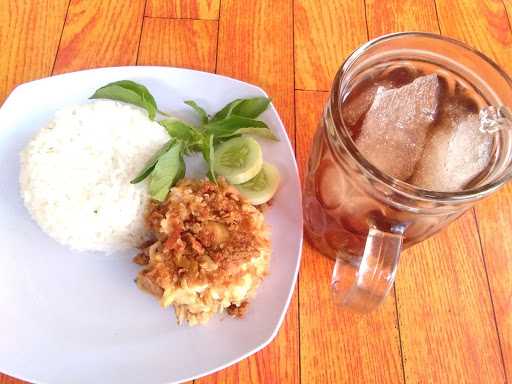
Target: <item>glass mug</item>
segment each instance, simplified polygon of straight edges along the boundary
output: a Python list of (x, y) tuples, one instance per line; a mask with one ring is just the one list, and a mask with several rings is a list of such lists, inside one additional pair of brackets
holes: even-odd
[[(455, 40), (432, 34), (411, 32), (387, 35), (368, 42), (350, 55), (338, 71), (312, 146), (305, 181), (303, 201), (306, 234), (313, 245), (323, 254), (336, 259), (331, 285), (335, 301), (362, 312), (370, 311), (379, 305), (392, 287), (401, 251), (433, 235), (462, 214), (479, 200), (498, 190), (512, 176), (512, 130), (510, 111), (504, 106), (512, 106), (512, 81), (498, 66), (482, 54)], [(364, 158), (357, 148), (347, 121), (353, 111), (349, 105), (351, 92), (374, 75), (375, 68), (390, 68), (388, 80), (400, 82), (408, 73), (400, 68), (421, 68), (430, 73), (435, 72), (449, 78), (453, 78), (471, 88), (484, 109), (480, 114), (481, 122), (483, 112), (494, 114), (485, 127), (493, 136), (489, 166), (472, 185), (459, 192), (435, 192), (419, 188), (385, 174)]]

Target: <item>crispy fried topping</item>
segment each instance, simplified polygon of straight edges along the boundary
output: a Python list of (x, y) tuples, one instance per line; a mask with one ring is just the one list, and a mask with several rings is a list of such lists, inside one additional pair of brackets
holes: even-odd
[(229, 312), (241, 314), (246, 311), (248, 300), (266, 273), (270, 251), (270, 243), (267, 230), (261, 212), (241, 197), (236, 189), (221, 179), (216, 184), (207, 180), (200, 181), (184, 179), (172, 188), (166, 201), (162, 203), (152, 202), (147, 218), (147, 224), (154, 233), (156, 240), (142, 248), (141, 252), (134, 258), (134, 262), (146, 267), (139, 273), (138, 286), (160, 298), (163, 306), (174, 305), (179, 322), (188, 320), (190, 324), (206, 322), (214, 313), (230, 308)]
[(231, 316), (238, 318), (242, 318), (247, 314), (249, 307), (249, 303), (248, 301), (244, 301), (238, 306), (234, 304), (230, 305), (226, 310), (227, 313)]

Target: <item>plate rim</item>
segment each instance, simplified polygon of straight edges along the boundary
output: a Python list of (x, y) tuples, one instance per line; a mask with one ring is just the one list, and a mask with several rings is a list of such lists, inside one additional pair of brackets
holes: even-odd
[[(293, 172), (294, 178), (299, 188), (297, 193), (299, 208), (298, 222), (299, 234), (298, 253), (292, 275), (292, 282), (282, 310), (278, 320), (272, 332), (269, 336), (264, 336), (265, 340), (247, 352), (221, 365), (199, 374), (189, 376), (186, 378), (175, 381), (167, 381), (158, 384), (177, 384), (207, 376), (214, 373), (225, 369), (247, 358), (263, 349), (273, 341), (281, 329), (289, 308), (297, 284), (302, 258), (304, 237), (303, 226), (302, 195), (302, 189), (300, 176), (295, 151), (292, 145), (284, 124), (278, 112), (273, 103), (270, 103), (271, 109), (277, 120), (284, 132), (283, 138), (292, 156)], [(113, 66), (92, 68), (64, 73), (40, 78), (19, 84), (10, 92), (0, 107), (0, 115), (6, 113), (7, 108), (16, 94), (21, 90), (36, 84), (44, 82), (52, 79), (65, 79), (84, 73), (104, 72), (120, 70), (139, 72), (143, 75), (145, 71), (171, 71), (184, 72), (194, 74), (200, 74), (203, 76), (213, 77), (251, 87), (256, 89), (266, 97), (269, 97), (265, 90), (257, 85), (224, 75), (186, 68), (156, 65), (145, 65), (141, 66), (133, 65), (127, 66)], [(0, 372), (18, 379), (34, 383), (46, 383), (35, 378), (17, 374), (9, 370), (5, 370), (2, 368)]]

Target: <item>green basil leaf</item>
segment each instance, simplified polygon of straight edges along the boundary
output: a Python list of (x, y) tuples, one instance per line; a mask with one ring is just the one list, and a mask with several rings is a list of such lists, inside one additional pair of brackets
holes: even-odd
[(157, 112), (164, 116), (168, 117), (172, 117), (172, 115), (164, 111), (158, 110), (157, 111)]
[(208, 176), (212, 181), (216, 181), (216, 176), (214, 170), (214, 136), (210, 134), (205, 141), (203, 139), (202, 147), (201, 151), (204, 159), (208, 165)]
[(245, 99), (231, 112), (235, 115), (251, 118), (256, 118), (265, 111), (268, 107), (271, 101), (271, 99), (264, 97), (254, 97), (256, 98)]
[(235, 107), (239, 105), (243, 100), (244, 99), (236, 99), (226, 105), (219, 111), (215, 114), (211, 120), (211, 122), (215, 122), (224, 119), (230, 115)]
[(236, 99), (228, 104), (215, 114), (211, 121), (213, 122), (221, 120), (226, 118), (232, 115), (235, 115), (250, 118), (256, 118), (263, 112), (267, 109), (271, 101), (271, 99), (264, 97), (253, 97), (255, 98), (241, 99)]
[(156, 164), (161, 156), (167, 152), (170, 148), (174, 140), (170, 140), (160, 148), (149, 160), (144, 167), (130, 183), (135, 184), (140, 182), (144, 180), (153, 171)]
[(94, 94), (89, 99), (110, 99), (124, 102), (138, 106), (146, 110), (150, 119), (154, 119), (156, 115), (157, 109), (156, 101), (149, 91), (145, 86), (129, 80), (123, 80), (111, 83), (110, 83), (96, 90)]
[(187, 141), (191, 140), (197, 136), (197, 133), (193, 127), (179, 120), (174, 118), (170, 118), (165, 120), (159, 121), (159, 124), (163, 126), (171, 137), (182, 140)]
[(195, 101), (191, 100), (186, 100), (188, 101), (183, 102), (193, 108), (198, 114), (200, 118), (201, 122), (201, 124), (207, 124), (208, 122), (208, 115), (204, 109), (198, 105)]
[(184, 153), (188, 155), (197, 152), (201, 152), (202, 150), (202, 141), (204, 140), (203, 135), (198, 135), (197, 139), (185, 143), (185, 148)]
[(214, 139), (213, 135), (209, 135), (209, 152), (208, 154), (209, 176), (211, 180), (216, 181), (216, 176), (214, 170)]
[(235, 131), (241, 128), (269, 128), (263, 121), (243, 117), (234, 115), (231, 116), (219, 121), (211, 122), (204, 126), (206, 133), (214, 135), (216, 137), (226, 137), (226, 135), (233, 135)]
[(164, 201), (170, 189), (177, 180), (178, 176), (182, 174), (183, 160), (182, 154), (183, 144), (179, 142), (175, 142), (167, 152), (159, 158), (150, 177), (149, 186), (149, 193), (152, 198), (159, 201)]
[(234, 131), (235, 132), (221, 134), (216, 136), (217, 139), (231, 138), (231, 137), (244, 134), (254, 135), (262, 137), (276, 141), (280, 141), (279, 140), (276, 135), (268, 128), (254, 128), (240, 128)]
[(186, 167), (185, 162), (183, 158), (183, 156), (181, 156), (180, 166), (177, 174), (173, 184), (175, 184), (180, 180), (184, 178), (186, 173)]

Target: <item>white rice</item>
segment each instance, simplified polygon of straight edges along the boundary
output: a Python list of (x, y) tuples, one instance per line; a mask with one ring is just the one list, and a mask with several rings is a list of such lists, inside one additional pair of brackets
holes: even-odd
[(135, 185), (129, 184), (149, 159), (169, 138), (163, 127), (149, 119), (146, 112), (136, 107), (110, 100), (95, 100), (87, 104), (65, 108), (57, 112), (54, 118), (46, 127), (42, 128), (21, 153), (20, 189), (25, 205), (35, 220), (46, 233), (59, 242), (76, 250), (86, 250), (112, 252), (140, 245), (148, 237), (144, 225), (144, 216), (148, 201), (146, 181)]

